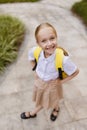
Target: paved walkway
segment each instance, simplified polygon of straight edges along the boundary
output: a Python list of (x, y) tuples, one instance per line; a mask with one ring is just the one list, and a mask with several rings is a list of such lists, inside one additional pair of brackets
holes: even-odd
[[(87, 53), (87, 34), (86, 30), (84, 26), (70, 11), (70, 9), (73, 3), (80, 0), (42, 0), (41, 2), (35, 3), (27, 3), (5, 4), (1, 4), (0, 7), (0, 14), (10, 14), (10, 15), (18, 17), (20, 19), (25, 23), (26, 27), (26, 34), (25, 39), (19, 52), (18, 60), (9, 67), (7, 69), (4, 74), (0, 77), (0, 130), (55, 130), (87, 130), (87, 75), (87, 59), (86, 61)], [(27, 56), (29, 48), (35, 45), (34, 32), (35, 29), (38, 24), (43, 22), (49, 22), (54, 25), (58, 32), (58, 43), (69, 51), (72, 58), (77, 65), (79, 67), (80, 71), (79, 75), (74, 79), (65, 84), (64, 84), (63, 88), (64, 92), (64, 99), (60, 104), (61, 110), (58, 118), (54, 123), (50, 121), (49, 117), (50, 113), (50, 111), (42, 110), (38, 114), (37, 118), (35, 119), (28, 120), (24, 121), (20, 119), (20, 114), (21, 112), (30, 110), (34, 107), (34, 103), (32, 103), (32, 98), (31, 100), (32, 95), (33, 77), (33, 73), (32, 73), (30, 64), (28, 63)]]

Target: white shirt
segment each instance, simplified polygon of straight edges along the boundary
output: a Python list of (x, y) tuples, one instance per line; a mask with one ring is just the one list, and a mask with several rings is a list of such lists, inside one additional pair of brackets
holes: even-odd
[[(44, 55), (43, 51), (41, 51), (38, 61), (36, 69), (36, 72), (37, 74), (42, 80), (47, 81), (55, 79), (59, 77), (59, 74), (57, 70), (56, 71), (55, 62), (55, 57), (56, 53), (55, 52), (50, 56), (47, 58), (44, 57)], [(77, 67), (72, 61), (69, 56), (64, 56), (63, 61), (63, 68), (64, 72), (68, 75), (70, 75), (74, 73), (76, 71)], [(29, 51), (28, 56), (28, 58), (30, 61), (35, 60), (34, 55), (33, 54), (36, 47), (34, 47)]]

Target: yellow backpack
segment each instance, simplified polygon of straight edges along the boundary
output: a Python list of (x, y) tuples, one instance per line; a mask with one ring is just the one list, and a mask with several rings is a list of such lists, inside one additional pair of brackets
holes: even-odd
[[(63, 63), (63, 58), (64, 54), (66, 56), (68, 56), (68, 54), (63, 48), (59, 47), (57, 47), (56, 50), (55, 65), (55, 66), (59, 73), (59, 78), (62, 79), (66, 78), (68, 76), (63, 70), (62, 61)], [(40, 54), (42, 50), (38, 45), (34, 51), (34, 55), (36, 63), (33, 69), (32, 68), (33, 72), (36, 68), (39, 57)]]

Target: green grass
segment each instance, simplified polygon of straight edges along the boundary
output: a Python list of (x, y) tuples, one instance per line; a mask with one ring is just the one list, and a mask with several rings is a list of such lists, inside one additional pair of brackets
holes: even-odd
[(2, 15), (0, 15), (0, 72), (2, 72), (5, 68), (8, 65), (14, 61), (17, 57), (18, 51), (21, 44), (23, 40), (25, 32), (25, 27), (23, 23), (18, 19), (14, 17)]
[(10, 3), (23, 2), (36, 2), (40, 0), (0, 0), (0, 3)]
[(83, 0), (80, 2), (78, 2), (73, 5), (71, 10), (74, 12), (72, 13), (74, 13), (80, 17), (85, 25), (87, 26), (87, 0)]

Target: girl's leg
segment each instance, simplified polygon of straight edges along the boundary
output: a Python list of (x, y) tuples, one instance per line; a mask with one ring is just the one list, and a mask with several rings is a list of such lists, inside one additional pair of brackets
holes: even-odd
[(59, 107), (57, 105), (54, 109), (53, 113), (56, 117), (58, 115)]
[(59, 106), (58, 105), (53, 109), (58, 110), (59, 110)]
[(28, 116), (30, 115), (28, 114), (33, 115), (34, 115), (38, 113), (43, 107), (40, 105), (38, 107), (34, 108), (34, 110), (30, 112), (27, 112), (25, 113), (27, 117)]
[(53, 121), (55, 121), (59, 113), (59, 109), (60, 109), (57, 105), (53, 110), (50, 116), (50, 119)]
[(33, 111), (29, 112), (25, 112), (21, 113), (21, 118), (24, 119), (32, 118), (36, 117), (36, 115), (43, 107), (39, 105), (39, 106), (34, 109)]

